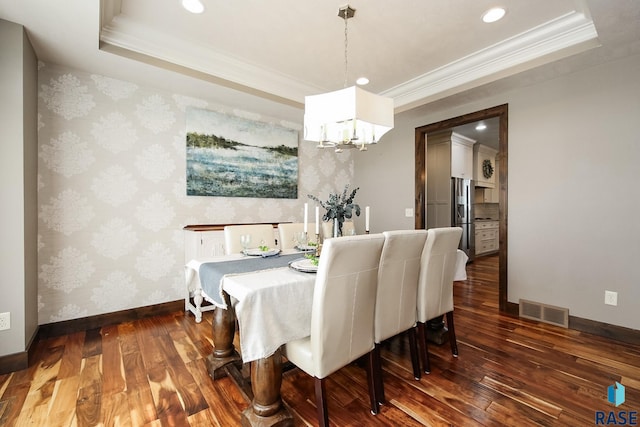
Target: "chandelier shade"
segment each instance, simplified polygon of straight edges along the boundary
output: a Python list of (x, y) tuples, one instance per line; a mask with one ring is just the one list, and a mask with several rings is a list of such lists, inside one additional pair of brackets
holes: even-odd
[(327, 93), (305, 97), (304, 134), (304, 140), (318, 142), (320, 146), (329, 146), (358, 147), (364, 151), (365, 145), (375, 143), (394, 126), (394, 100), (374, 94), (355, 86)]
[(358, 148), (364, 152), (367, 145), (377, 143), (380, 138), (394, 126), (394, 103), (393, 99), (380, 96), (366, 91), (357, 86), (347, 87), (348, 63), (347, 59), (348, 33), (347, 19), (354, 17), (356, 10), (347, 5), (338, 9), (338, 16), (344, 19), (345, 27), (344, 57), (345, 57), (344, 89), (305, 97), (304, 132), (304, 140), (318, 142), (318, 148), (335, 147), (335, 152), (341, 152), (343, 148)]

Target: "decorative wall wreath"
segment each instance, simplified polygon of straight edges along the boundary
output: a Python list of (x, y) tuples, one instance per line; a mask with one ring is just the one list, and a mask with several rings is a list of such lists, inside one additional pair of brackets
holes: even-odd
[(490, 159), (485, 159), (482, 164), (483, 176), (487, 179), (491, 178), (494, 172), (494, 169)]

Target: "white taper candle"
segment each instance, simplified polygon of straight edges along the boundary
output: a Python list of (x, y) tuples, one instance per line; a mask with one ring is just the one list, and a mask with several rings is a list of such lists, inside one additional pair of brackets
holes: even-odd
[(305, 203), (304, 206), (304, 218), (303, 229), (304, 233), (307, 233), (308, 229), (307, 230), (308, 216), (308, 203)]
[(370, 231), (370, 207), (368, 206), (366, 206), (365, 211), (365, 231)]

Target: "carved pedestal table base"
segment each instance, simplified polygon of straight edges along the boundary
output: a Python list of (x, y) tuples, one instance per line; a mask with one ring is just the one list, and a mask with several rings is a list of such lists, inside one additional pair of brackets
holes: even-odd
[(207, 367), (210, 377), (215, 380), (228, 374), (232, 377), (247, 399), (251, 399), (251, 406), (244, 411), (241, 418), (243, 426), (264, 427), (272, 426), (285, 427), (293, 426), (293, 418), (283, 404), (280, 393), (280, 389), (282, 378), (282, 357), (279, 350), (272, 356), (251, 362), (251, 389), (249, 390), (239, 371), (242, 366), (241, 358), (233, 346), (233, 340), (235, 332), (235, 315), (228, 295), (223, 293), (228, 309), (215, 308), (212, 323), (212, 331), (214, 346), (214, 351), (207, 359)]

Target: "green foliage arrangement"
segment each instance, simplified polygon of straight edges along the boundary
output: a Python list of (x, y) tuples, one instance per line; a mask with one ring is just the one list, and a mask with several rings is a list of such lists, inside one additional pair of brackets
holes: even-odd
[(323, 217), (323, 221), (333, 221), (334, 219), (338, 221), (338, 229), (339, 235), (342, 235), (342, 229), (345, 218), (352, 218), (354, 212), (359, 217), (361, 210), (359, 205), (353, 202), (356, 192), (360, 189), (357, 187), (348, 194), (349, 185), (347, 184), (341, 194), (335, 193), (330, 193), (327, 201), (321, 201), (316, 196), (308, 195), (308, 197), (321, 205), (326, 211)]
[(492, 166), (491, 160), (487, 159), (486, 158), (483, 162), (482, 166), (483, 170), (483, 174), (484, 178), (489, 179), (493, 175), (494, 171), (493, 164)]

